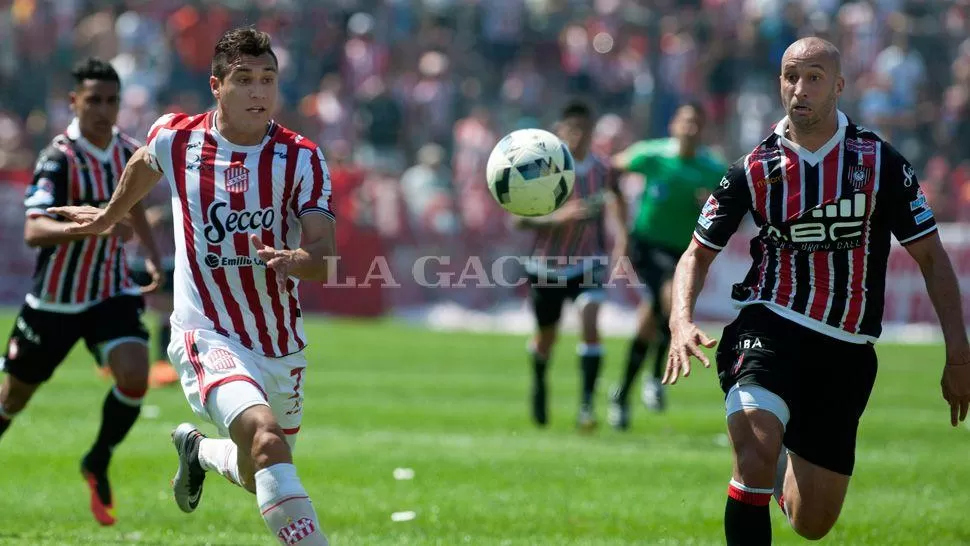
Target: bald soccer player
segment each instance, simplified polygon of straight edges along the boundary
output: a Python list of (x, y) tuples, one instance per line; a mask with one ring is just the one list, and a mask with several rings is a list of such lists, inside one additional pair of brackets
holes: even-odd
[(689, 375), (692, 356), (710, 366), (700, 348), (717, 344), (694, 324), (692, 312), (710, 265), (749, 212), (760, 231), (751, 243), (752, 266), (744, 279), (733, 287), (731, 297), (742, 311), (725, 329), (716, 353), (717, 372), (726, 400), (727, 427), (734, 458), (723, 527), (728, 545), (760, 546), (772, 543), (769, 505), (773, 493), (796, 533), (812, 541), (824, 537), (838, 520), (854, 466), (857, 431), (876, 377), (877, 361), (874, 345), (881, 332), (890, 237), (894, 236), (918, 263), (941, 324), (947, 352), (941, 383), (953, 427), (965, 419), (970, 403), (970, 353), (955, 274), (938, 235), (936, 223), (910, 164), (900, 153), (869, 130), (855, 125), (836, 106), (844, 86), (838, 49), (817, 37), (792, 43), (783, 57), (780, 78), (781, 95), (787, 115), (759, 146), (733, 164), (699, 216), (693, 241), (675, 270), (670, 328), (673, 336), (663, 383), (672, 384)]

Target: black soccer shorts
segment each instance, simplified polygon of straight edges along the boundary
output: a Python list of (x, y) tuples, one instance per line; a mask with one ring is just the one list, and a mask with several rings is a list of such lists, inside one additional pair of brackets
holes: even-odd
[(104, 365), (102, 352), (105, 344), (124, 339), (148, 341), (149, 335), (141, 321), (141, 315), (144, 309), (144, 301), (141, 296), (123, 295), (110, 298), (76, 314), (60, 313), (33, 309), (25, 304), (17, 318), (7, 346), (3, 369), (17, 379), (28, 384), (39, 384), (49, 379), (79, 339), (83, 338), (88, 349), (100, 366)]
[(660, 295), (663, 284), (673, 277), (678, 262), (683, 252), (660, 245), (655, 245), (631, 236), (629, 252), (631, 263), (639, 279), (650, 291), (653, 297), (654, 307), (659, 310)]
[(784, 318), (762, 305), (756, 304), (744, 308), (736, 319), (725, 328), (716, 353), (717, 370), (721, 388), (726, 395), (733, 385), (758, 385), (779, 396), (788, 406), (790, 418), (785, 431), (784, 444), (790, 451), (815, 464), (841, 474), (851, 475), (854, 467), (858, 425), (867, 405), (877, 374), (877, 357), (872, 343), (858, 344), (841, 341), (814, 331)]
[(583, 273), (567, 279), (542, 279), (530, 274), (528, 278), (530, 284), (529, 295), (538, 326), (541, 328), (557, 324), (560, 320), (564, 303), (568, 300), (575, 301), (584, 295), (592, 301), (601, 301), (605, 295), (603, 291), (603, 278), (604, 272), (602, 268), (597, 268), (591, 272)]

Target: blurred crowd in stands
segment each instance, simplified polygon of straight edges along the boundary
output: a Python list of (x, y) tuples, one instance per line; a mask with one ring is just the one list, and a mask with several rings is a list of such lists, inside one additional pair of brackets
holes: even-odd
[(124, 80), (120, 127), (143, 140), (152, 121), (167, 111), (199, 112), (210, 107), (209, 64), (215, 40), (229, 27), (252, 24), (272, 35), (281, 66), (281, 105), (276, 119), (321, 144), (332, 167), (338, 215), (384, 236), (491, 238), (508, 230), (508, 223), (486, 193), (483, 169), (493, 144), (503, 133), (525, 126), (549, 126), (567, 98), (587, 96), (599, 113), (594, 146), (601, 154), (614, 152), (635, 140), (664, 136), (669, 117), (682, 100), (701, 99), (709, 111), (708, 141), (731, 160), (755, 146), (782, 115), (777, 89), (778, 64), (787, 45), (802, 35), (822, 35), (841, 47), (847, 87), (840, 106), (849, 116), (886, 137), (914, 163), (941, 221), (969, 221), (970, 213), (970, 0), (4, 0), (0, 0), (0, 170), (31, 169), (37, 151), (69, 122), (70, 65), (86, 55), (112, 60)]

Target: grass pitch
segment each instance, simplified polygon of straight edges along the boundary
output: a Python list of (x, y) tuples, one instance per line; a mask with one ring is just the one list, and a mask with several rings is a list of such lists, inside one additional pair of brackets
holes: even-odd
[[(527, 413), (528, 374), (523, 337), (421, 331), (390, 322), (312, 321), (307, 323), (310, 341), (305, 414), (296, 455), (297, 466), (333, 545), (722, 545), (722, 516), (731, 464), (725, 438), (722, 399), (713, 370), (699, 369), (670, 392), (670, 410), (661, 416), (648, 413), (637, 402), (631, 431), (619, 434), (605, 425), (605, 393), (621, 372), (627, 341), (608, 339), (605, 369), (599, 388), (600, 429), (590, 436), (573, 430), (579, 381), (574, 338), (562, 338), (552, 364), (552, 424), (546, 431), (532, 428)], [(258, 515), (254, 497), (210, 473), (201, 506), (192, 516), (180, 513), (168, 487), (177, 462), (168, 434), (179, 422), (194, 419), (178, 386), (149, 392), (142, 419), (116, 452), (111, 469), (119, 524), (101, 529), (91, 517), (77, 463), (97, 432), (101, 403), (109, 385), (97, 376), (81, 344), (0, 441), (0, 545), (242, 545), (275, 543)], [(937, 346), (880, 345), (880, 373), (861, 431), (856, 472), (840, 522), (823, 544), (870, 545), (970, 545), (970, 464), (970, 430), (952, 427), (938, 388), (944, 348)], [(801, 544), (775, 506), (771, 506), (776, 544)], [(394, 479), (395, 468), (414, 469), (413, 480)], [(392, 513), (414, 511), (413, 521), (392, 522)], [(8, 311), (0, 316), (7, 332), (13, 317)]]

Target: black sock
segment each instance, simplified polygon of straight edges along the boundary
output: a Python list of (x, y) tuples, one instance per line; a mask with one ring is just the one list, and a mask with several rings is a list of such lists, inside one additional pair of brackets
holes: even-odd
[(532, 352), (533, 385), (532, 396), (532, 407), (533, 417), (536, 422), (541, 425), (546, 424), (548, 418), (547, 411), (546, 374), (548, 363), (548, 359)]
[(88, 470), (103, 473), (107, 469), (113, 449), (122, 441), (133, 426), (139, 415), (141, 407), (141, 398), (145, 393), (136, 396), (136, 393), (125, 394), (120, 392), (117, 387), (113, 387), (106, 397), (103, 405), (101, 426), (95, 443), (85, 458), (85, 465)]
[(168, 353), (167, 353), (171, 338), (171, 327), (169, 322), (166, 318), (160, 325), (157, 340), (157, 349), (159, 357), (159, 360), (168, 360)]
[(621, 401), (626, 401), (630, 390), (640, 370), (645, 359), (648, 348), (648, 344), (636, 337), (631, 344), (629, 350), (627, 363), (621, 385), (619, 389), (618, 396)]
[(588, 354), (581, 355), (580, 359), (582, 375), (582, 390), (581, 401), (583, 406), (591, 406), (601, 365), (602, 357), (597, 346), (594, 354)]
[(733, 480), (728, 492), (728, 497), (725, 510), (724, 527), (727, 546), (769, 546), (771, 542), (771, 523), (769, 509), (771, 494), (770, 489), (763, 490), (745, 491), (736, 486)]

